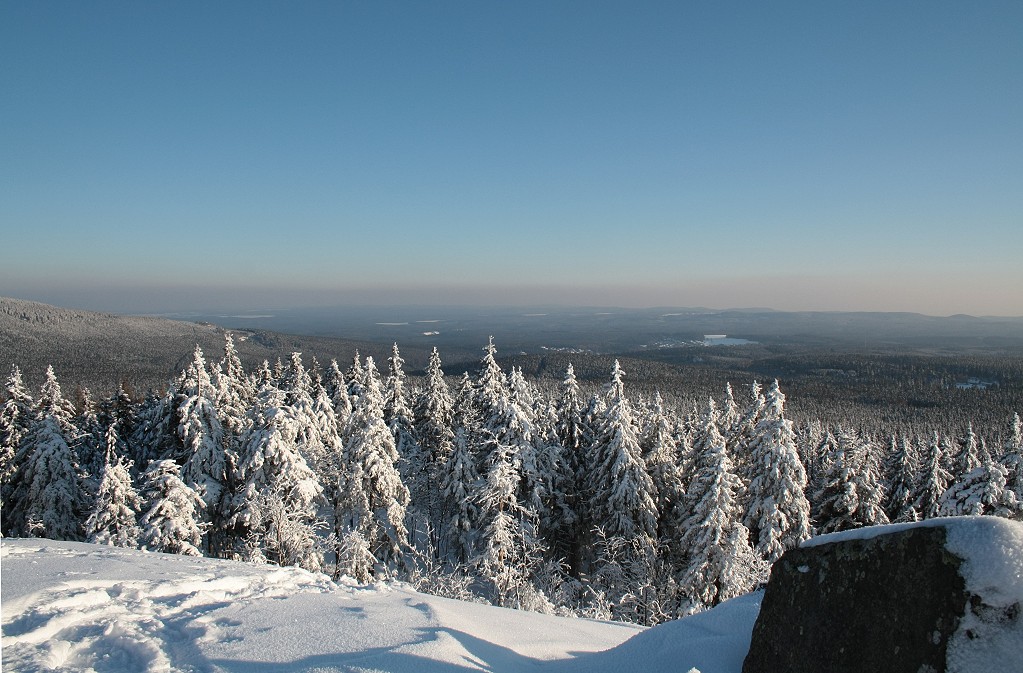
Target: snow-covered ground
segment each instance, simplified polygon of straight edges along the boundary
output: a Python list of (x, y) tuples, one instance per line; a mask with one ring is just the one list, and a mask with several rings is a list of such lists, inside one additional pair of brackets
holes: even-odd
[[(54, 670), (111, 673), (172, 671), (241, 673), (366, 671), (444, 673), (465, 671), (566, 673), (659, 672), (740, 673), (760, 604), (761, 593), (736, 598), (702, 614), (648, 629), (631, 625), (546, 616), (423, 595), (397, 583), (361, 586), (296, 569), (125, 550), (111, 547), (33, 539), (6, 539), (0, 542), (0, 609), (2, 613), (2, 669), (5, 673)], [(1023, 524), (985, 516), (934, 520), (915, 525), (948, 526), (948, 549), (963, 559), (967, 588), (996, 609), (1023, 603)], [(1023, 662), (1023, 619), (982, 624), (968, 616), (950, 643), (950, 670), (972, 673), (1014, 669), (1005, 662)], [(897, 524), (820, 537), (807, 545), (886, 534), (908, 527)], [(967, 628), (984, 634), (981, 640), (964, 637)]]
[(142, 552), (79, 543), (4, 539), (0, 545), (2, 576), (2, 671), (192, 672), (399, 671), (434, 673), (481, 670), (496, 673), (504, 671), (686, 671), (696, 666), (703, 673), (739, 673), (759, 606), (759, 595), (741, 598), (695, 617), (646, 630), (632, 625), (546, 616), (428, 596), (399, 585), (334, 584), (326, 577), (301, 570)]

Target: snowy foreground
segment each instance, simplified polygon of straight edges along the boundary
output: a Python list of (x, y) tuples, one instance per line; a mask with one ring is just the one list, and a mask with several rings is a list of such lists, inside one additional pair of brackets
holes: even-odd
[[(445, 599), (418, 593), (400, 584), (361, 585), (331, 582), (327, 577), (301, 570), (35, 539), (5, 539), (0, 541), (3, 671), (93, 671), (111, 673), (161, 671), (256, 673), (311, 671), (401, 671), (429, 673), (542, 671), (551, 673), (658, 672), (740, 673), (760, 604), (760, 592), (738, 598), (695, 616), (647, 629), (631, 625), (547, 616)], [(806, 545), (886, 534), (912, 526), (948, 526), (947, 549), (965, 560), (962, 570), (967, 589), (997, 609), (1023, 603), (1023, 524), (986, 516), (931, 520), (921, 523), (867, 528), (813, 538)], [(1023, 619), (984, 624), (968, 616), (950, 642), (950, 670), (967, 673), (1009, 670), (1023, 660)], [(983, 636), (975, 641), (967, 637), (967, 628)]]
[(546, 616), (423, 595), (401, 585), (334, 584), (327, 577), (300, 570), (126, 550), (112, 547), (34, 539), (4, 539), (0, 545), (2, 576), (3, 672), (52, 670), (109, 672), (178, 671), (272, 672), (281, 671), (400, 671), (434, 673), (483, 670), (495, 673), (529, 670), (595, 673), (626, 670), (739, 673), (759, 607), (759, 594), (737, 599), (694, 617), (648, 629), (630, 625)]

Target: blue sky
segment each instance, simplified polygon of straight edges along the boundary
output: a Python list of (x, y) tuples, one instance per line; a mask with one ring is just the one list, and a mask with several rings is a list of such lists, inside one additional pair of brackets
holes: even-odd
[(5, 2), (0, 9), (0, 294), (104, 310), (151, 311), (356, 303), (660, 305), (1023, 315), (1023, 2), (617, 3), (587, 2), (162, 2)]

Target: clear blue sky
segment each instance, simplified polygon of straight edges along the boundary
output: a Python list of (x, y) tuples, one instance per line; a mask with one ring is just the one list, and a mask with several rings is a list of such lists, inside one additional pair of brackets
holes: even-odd
[(1023, 315), (1023, 2), (505, 2), (41, 2), (0, 3), (0, 294), (81, 307), (128, 311), (360, 303), (660, 305)]

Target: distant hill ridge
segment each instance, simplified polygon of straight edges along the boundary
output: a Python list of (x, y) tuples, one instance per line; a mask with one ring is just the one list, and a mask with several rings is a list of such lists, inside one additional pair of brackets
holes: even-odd
[[(87, 387), (98, 395), (111, 393), (122, 382), (137, 393), (163, 388), (190, 360), (196, 345), (200, 346), (211, 363), (222, 358), (226, 331), (234, 334), (237, 348), (246, 368), (253, 368), (265, 359), (274, 362), (278, 357), (285, 358), (293, 351), (300, 351), (307, 360), (316, 357), (324, 366), (334, 357), (346, 367), (358, 348), (362, 356), (373, 355), (383, 366), (390, 349), (381, 344), (333, 338), (294, 336), (265, 331), (227, 330), (214, 324), (140, 316), (125, 316), (58, 307), (31, 301), (0, 297), (0, 375), (5, 380), (13, 365), (20, 366), (26, 383), (34, 389), (40, 384), (47, 366), (52, 365), (67, 394), (72, 395), (77, 387)], [(411, 367), (424, 365), (429, 353), (414, 349), (402, 355)]]

